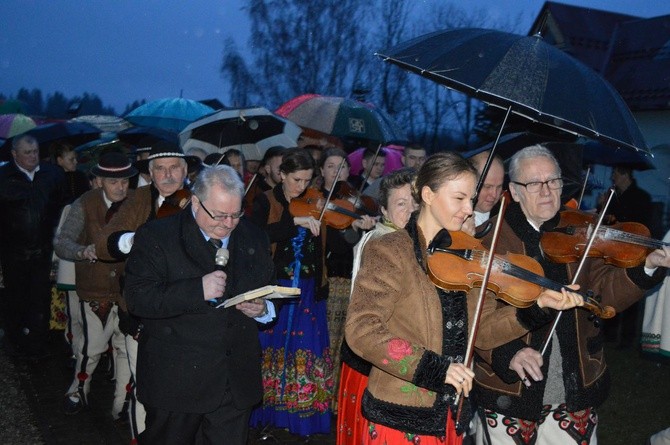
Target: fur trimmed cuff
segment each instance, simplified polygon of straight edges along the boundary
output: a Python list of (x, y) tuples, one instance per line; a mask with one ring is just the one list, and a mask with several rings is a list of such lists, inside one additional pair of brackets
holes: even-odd
[(451, 386), (444, 383), (447, 370), (451, 362), (444, 356), (439, 355), (432, 351), (426, 350), (423, 355), (416, 369), (412, 383), (417, 386), (441, 393), (445, 393), (445, 387)]

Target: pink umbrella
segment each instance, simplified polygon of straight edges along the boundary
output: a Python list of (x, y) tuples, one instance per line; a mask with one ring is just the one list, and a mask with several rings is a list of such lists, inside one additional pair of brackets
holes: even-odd
[(22, 114), (6, 114), (4, 115), (0, 115), (0, 138), (8, 139), (19, 134), (21, 134), (37, 126), (35, 122), (32, 118)]
[[(385, 161), (385, 166), (383, 176), (403, 167), (402, 160), (403, 151), (404, 147), (396, 145), (389, 145), (382, 148), (386, 152)], [(361, 174), (362, 168), (362, 160), (365, 147), (357, 149), (347, 156), (351, 167), (350, 171), (351, 175), (357, 175)]]

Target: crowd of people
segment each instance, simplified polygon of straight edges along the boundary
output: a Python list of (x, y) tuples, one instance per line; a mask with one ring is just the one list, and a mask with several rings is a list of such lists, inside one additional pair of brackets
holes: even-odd
[[(276, 427), (305, 438), (335, 430), (337, 445), (428, 444), (597, 444), (598, 409), (608, 396), (610, 378), (603, 352), (603, 323), (589, 308), (601, 304), (621, 312), (661, 285), (670, 266), (670, 247), (651, 248), (640, 264), (623, 268), (594, 257), (577, 264), (560, 264), (544, 256), (542, 238), (557, 227), (564, 207), (562, 167), (543, 145), (531, 145), (512, 155), (507, 168), (501, 157), (484, 153), (469, 160), (450, 150), (429, 155), (419, 144), (404, 147), (401, 168), (384, 175), (385, 149), (366, 149), (360, 174), (352, 175), (348, 153), (336, 146), (271, 147), (262, 160), (247, 160), (239, 150), (211, 154), (193, 147), (186, 153), (172, 141), (156, 140), (133, 153), (105, 152), (87, 176), (76, 169), (76, 153), (65, 143), (52, 146), (53, 161), (40, 160), (39, 143), (28, 134), (13, 138), (12, 160), (0, 168), (0, 256), (5, 289), (1, 298), (6, 351), (36, 362), (46, 356), (53, 254), (74, 267), (62, 281), (67, 315), (65, 338), (75, 358), (71, 383), (64, 391), (63, 412), (74, 416), (88, 404), (92, 376), (103, 355), (112, 351), (116, 388), (110, 414), (116, 419), (127, 419), (133, 439), (142, 444), (246, 444), (249, 427)], [(467, 268), (470, 253), (482, 254), (495, 245), (498, 252), (528, 256), (560, 290), (538, 287), (527, 305), (501, 298), (495, 286), (483, 290)], [(269, 285), (299, 289), (299, 296), (290, 298), (272, 293), (254, 292)], [(454, 248), (461, 236), (478, 244), (474, 250)], [(228, 308), (225, 301), (244, 294), (250, 298)], [(443, 280), (430, 262), (453, 273)], [(650, 331), (664, 324), (649, 314)], [(658, 333), (660, 348), (667, 347), (667, 338)], [(656, 296), (663, 306), (667, 285)]]

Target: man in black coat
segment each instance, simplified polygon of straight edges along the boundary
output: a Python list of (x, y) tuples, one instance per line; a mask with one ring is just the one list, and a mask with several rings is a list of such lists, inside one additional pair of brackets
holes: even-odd
[(15, 137), (12, 143), (12, 160), (0, 168), (0, 253), (5, 289), (1, 301), (1, 309), (7, 335), (9, 353), (25, 354), (30, 358), (39, 359), (47, 354), (46, 338), (48, 331), (50, 315), (50, 283), (49, 279), (52, 260), (52, 240), (65, 199), (64, 176), (60, 168), (52, 164), (39, 162), (39, 148), (37, 140), (32, 136), (23, 134)]
[[(274, 270), (267, 236), (253, 224), (241, 219), (244, 187), (236, 172), (228, 166), (204, 168), (196, 180), (190, 206), (175, 215), (147, 223), (136, 232), (134, 244), (127, 262), (125, 295), (130, 312), (141, 318), (144, 326), (139, 338), (137, 377), (138, 397), (147, 410), (146, 429), (139, 437), (140, 444), (220, 443), (246, 445), (248, 422), (251, 407), (262, 399), (261, 356), (257, 323), (269, 323), (276, 314), (271, 301), (259, 299), (228, 308), (215, 308), (210, 299), (219, 301), (274, 282)], [(217, 270), (215, 263), (217, 241), (231, 253), (224, 270)]]

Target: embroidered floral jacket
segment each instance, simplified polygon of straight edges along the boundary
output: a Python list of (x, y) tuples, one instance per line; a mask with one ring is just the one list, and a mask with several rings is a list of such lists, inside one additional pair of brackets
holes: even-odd
[[(417, 253), (425, 264), (426, 241), (411, 219), (407, 230), (400, 230), (368, 242), (356, 280), (348, 312), (345, 331), (348, 344), (355, 353), (372, 364), (368, 386), (363, 402), (363, 415), (371, 421), (410, 433), (445, 436), (447, 410), (454, 403), (455, 389), (444, 383), (447, 369), (452, 361), (463, 361), (469, 321), (465, 315), (474, 313), (478, 290), (470, 291), (466, 309), (464, 292), (447, 292), (448, 296), (463, 301), (462, 307), (451, 306), (463, 316), (458, 318), (446, 308), (452, 303), (442, 298), (417, 259)], [(492, 315), (496, 301), (487, 297), (477, 338), (477, 346), (489, 349), (523, 335), (528, 327), (548, 321), (547, 314), (536, 306), (520, 311), (510, 307)], [(416, 241), (409, 235), (416, 231)], [(450, 341), (444, 341), (446, 331)]]

